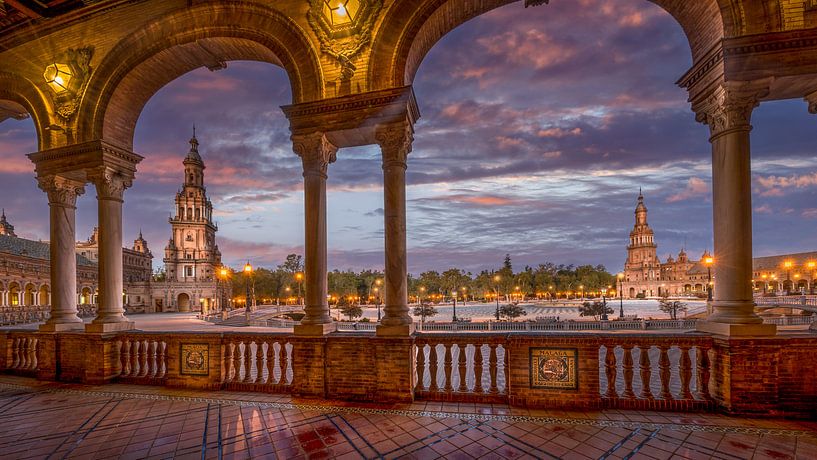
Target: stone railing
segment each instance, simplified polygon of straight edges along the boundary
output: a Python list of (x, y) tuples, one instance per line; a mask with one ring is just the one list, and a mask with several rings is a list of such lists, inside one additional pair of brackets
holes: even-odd
[(5, 359), (7, 372), (19, 375), (34, 376), (39, 368), (40, 342), (38, 334), (31, 332), (24, 333), (20, 332), (10, 334), (7, 346)]
[(23, 306), (21, 307), (3, 307), (0, 311), (0, 325), (6, 326), (11, 325), (33, 323), (42, 322), (48, 319), (50, 315), (50, 306)]
[(118, 335), (113, 343), (114, 363), (114, 368), (119, 370), (117, 376), (120, 381), (131, 383), (159, 385), (163, 384), (167, 375), (168, 363), (167, 357), (168, 351), (168, 343), (163, 338), (161, 333), (127, 333)]
[(293, 380), (293, 364), (291, 336), (283, 335), (255, 334), (225, 334), (222, 343), (225, 363), (224, 368), (224, 381), (227, 388), (245, 391), (288, 392)]
[(817, 307), (817, 295), (790, 295), (788, 296), (755, 296), (754, 298), (756, 305), (775, 305), (796, 307), (797, 305)]
[(454, 401), (495, 402), (508, 402), (508, 367), (506, 337), (493, 335), (469, 335), (457, 336), (421, 335), (415, 342), (416, 357), (415, 396), (424, 399)]
[(601, 337), (599, 379), (599, 387), (605, 407), (656, 409), (707, 409), (713, 407), (709, 391), (711, 364), (709, 351), (712, 347), (712, 338), (705, 336), (684, 335), (670, 336), (627, 336), (612, 335)]

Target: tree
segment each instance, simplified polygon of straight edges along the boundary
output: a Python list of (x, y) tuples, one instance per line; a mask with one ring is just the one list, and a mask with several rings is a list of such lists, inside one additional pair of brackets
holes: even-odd
[(665, 297), (659, 301), (659, 308), (662, 312), (670, 314), (671, 319), (676, 320), (679, 312), (686, 312), (688, 308), (686, 304), (680, 301), (674, 300), (670, 300)]
[(343, 305), (340, 308), (341, 313), (349, 318), (350, 322), (355, 318), (361, 317), (363, 313), (362, 309), (360, 306), (353, 304)]
[(605, 307), (604, 303), (600, 301), (595, 301), (593, 302), (585, 302), (580, 306), (580, 310), (579, 312), (580, 316), (593, 316), (595, 320), (599, 320), (599, 318), (604, 316), (605, 310), (608, 315), (614, 313), (613, 309), (609, 307)]
[(278, 268), (283, 270), (293, 275), (298, 272), (302, 272), (304, 267), (302, 257), (301, 255), (289, 254), (283, 264), (279, 265)]
[(511, 320), (526, 314), (526, 312), (524, 308), (518, 305), (512, 304), (506, 304), (501, 306), (499, 310), (500, 316), (507, 318)]
[(414, 316), (419, 316), (425, 318), (436, 316), (438, 312), (436, 308), (429, 304), (418, 305), (418, 306), (414, 307), (413, 312)]

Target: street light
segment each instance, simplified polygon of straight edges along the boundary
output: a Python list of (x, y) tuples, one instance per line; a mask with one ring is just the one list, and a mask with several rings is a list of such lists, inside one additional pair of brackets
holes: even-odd
[(377, 321), (379, 322), (381, 319), (380, 305), (379, 298), (379, 288), (375, 286), (374, 290), (375, 296), (375, 300), (377, 311)]
[(515, 286), (515, 299), (518, 303), (520, 300), (521, 295), (520, 292), (520, 288), (519, 286)]
[(619, 318), (622, 319), (624, 318), (623, 305), (623, 285), (624, 273), (620, 273), (617, 275), (618, 283), (618, 288), (620, 300), (620, 311)]
[(607, 289), (602, 287), (601, 291), (603, 303), (602, 321), (609, 321), (609, 320), (606, 309), (606, 297)]
[(457, 322), (456, 310), (457, 294), (457, 290), (452, 290), (451, 293), (453, 300), (453, 313), (452, 320), (453, 322)]
[(226, 300), (226, 283), (229, 273), (226, 267), (222, 266), (219, 271), (219, 276), (217, 277), (224, 285), (221, 289), (220, 304), (221, 310), (223, 311), (227, 309)]
[(498, 284), (501, 279), (500, 275), (495, 275), (493, 279), (494, 281), (495, 296), (496, 302), (496, 319), (498, 322), (500, 318), (499, 315), (499, 305), (498, 288)]
[(301, 298), (301, 283), (303, 279), (304, 275), (300, 272), (296, 272), (295, 274), (295, 278), (298, 283), (298, 305), (302, 305)]
[(582, 300), (584, 300), (584, 286), (582, 285), (579, 286), (580, 292), (581, 301)]
[(712, 290), (711, 271), (711, 267), (714, 262), (714, 258), (710, 256), (705, 258), (704, 262), (707, 267), (708, 272), (707, 299), (708, 303), (712, 301)]
[(467, 287), (463, 286), (461, 289), (463, 293), (463, 305), (467, 305)]
[(252, 276), (253, 267), (248, 260), (243, 269), (244, 272), (247, 277), (246, 293), (245, 310), (246, 315), (249, 316), (249, 312), (251, 311), (251, 289), (250, 284)]

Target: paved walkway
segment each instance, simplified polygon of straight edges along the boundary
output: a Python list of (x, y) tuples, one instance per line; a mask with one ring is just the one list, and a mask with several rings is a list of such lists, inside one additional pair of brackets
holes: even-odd
[(589, 459), (614, 458), (635, 459), (706, 458), (729, 459), (817, 459), (817, 422), (731, 418), (719, 415), (618, 411), (588, 412), (538, 411), (495, 405), (424, 403), (384, 407), (372, 405), (292, 400), (287, 396), (232, 392), (198, 392), (129, 385), (88, 386), (45, 383), (18, 377), (0, 376), (0, 459), (45, 458), (198, 458), (498, 458)]

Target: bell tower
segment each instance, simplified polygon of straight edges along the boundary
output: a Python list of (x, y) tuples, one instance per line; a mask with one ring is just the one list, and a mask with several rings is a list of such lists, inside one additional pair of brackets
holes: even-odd
[(630, 282), (657, 280), (660, 278), (660, 261), (657, 256), (657, 246), (654, 241), (654, 232), (649, 226), (647, 219), (648, 211), (644, 203), (644, 198), (640, 189), (635, 210), (635, 224), (630, 234), (629, 243), (627, 247), (628, 255), (625, 265), (625, 274)]

